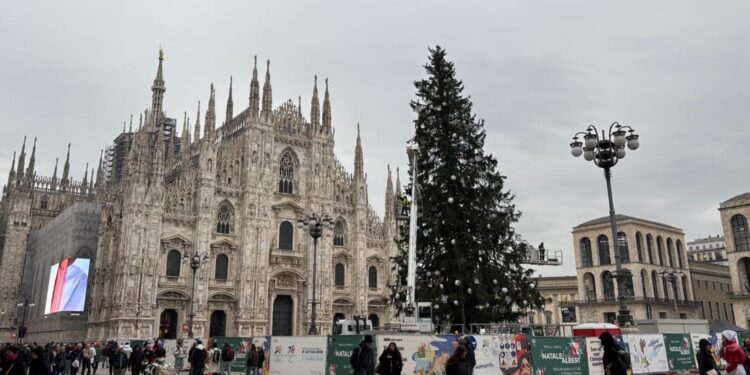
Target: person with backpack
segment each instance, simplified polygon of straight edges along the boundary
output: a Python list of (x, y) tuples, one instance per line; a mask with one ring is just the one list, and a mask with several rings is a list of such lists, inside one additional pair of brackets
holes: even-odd
[(225, 342), (221, 351), (221, 355), (220, 370), (221, 375), (231, 375), (230, 369), (231, 363), (235, 357), (235, 353), (231, 345), (227, 342)]
[(199, 340), (199, 343), (197, 344), (189, 355), (189, 362), (191, 366), (190, 371), (190, 375), (203, 375), (205, 370), (206, 364), (208, 360), (208, 354), (203, 345)]
[(207, 369), (210, 374), (216, 375), (220, 375), (219, 370), (219, 366), (221, 359), (221, 351), (216, 342), (211, 343), (211, 348), (208, 352), (208, 356)]
[(373, 340), (372, 335), (365, 335), (364, 340), (354, 348), (350, 357), (350, 363), (354, 371), (354, 375), (374, 375), (374, 368), (373, 353), (371, 347)]
[(601, 342), (603, 352), (603, 356), (602, 360), (606, 375), (627, 375), (627, 370), (631, 368), (630, 363), (629, 355), (623, 350), (619, 346), (610, 332), (603, 332), (599, 338)]

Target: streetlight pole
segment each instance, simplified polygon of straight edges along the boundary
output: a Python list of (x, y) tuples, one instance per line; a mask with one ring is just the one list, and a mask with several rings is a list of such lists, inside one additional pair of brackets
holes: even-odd
[(192, 270), (192, 285), (190, 303), (189, 307), (188, 336), (190, 339), (194, 338), (193, 324), (194, 320), (194, 301), (196, 285), (196, 280), (197, 272), (203, 264), (207, 263), (210, 258), (207, 254), (200, 254), (196, 252), (191, 255), (184, 254), (182, 260), (184, 264), (188, 262)]
[(673, 288), (673, 300), (675, 313), (678, 319), (679, 317), (679, 312), (677, 302), (677, 297), (678, 293), (677, 286), (677, 282), (678, 278), (680, 278), (685, 274), (681, 271), (669, 270), (664, 270), (660, 271), (660, 275), (666, 280), (672, 284)]
[(23, 302), (17, 304), (17, 306), (22, 308), (22, 312), (21, 323), (18, 329), (17, 334), (17, 343), (23, 343), (27, 330), (26, 323), (28, 308), (31, 307), (35, 307), (35, 303), (29, 301), (31, 296), (23, 294)]
[(317, 305), (316, 293), (317, 289), (317, 248), (318, 240), (322, 235), (324, 228), (329, 228), (333, 227), (333, 221), (329, 215), (325, 214), (320, 216), (314, 213), (299, 220), (298, 223), (298, 227), (308, 233), (313, 240), (313, 264), (312, 277), (313, 281), (312, 290), (312, 296), (311, 321), (308, 332), (309, 335), (318, 335), (318, 330), (316, 321), (317, 317), (317, 313), (316, 309)]
[[(619, 160), (626, 156), (626, 147), (631, 150), (636, 150), (639, 146), (638, 136), (630, 126), (623, 126), (614, 121), (609, 128), (609, 135), (602, 130), (600, 139), (598, 130), (592, 124), (583, 132), (579, 132), (574, 135), (571, 145), (571, 154), (575, 157), (584, 156), (585, 161), (594, 161), (595, 165), (603, 169), (606, 181), (609, 205), (610, 228), (615, 251), (616, 276), (618, 288), (619, 307), (617, 321), (622, 328), (632, 324), (633, 318), (626, 304), (625, 283), (632, 275), (629, 270), (622, 270), (621, 250), (617, 234), (616, 219), (611, 186), (611, 168), (615, 166)], [(579, 141), (578, 135), (583, 135), (585, 144)], [(630, 134), (626, 136), (626, 129)]]

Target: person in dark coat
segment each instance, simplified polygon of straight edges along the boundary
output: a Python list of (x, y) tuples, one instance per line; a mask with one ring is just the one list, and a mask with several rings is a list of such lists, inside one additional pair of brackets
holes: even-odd
[(3, 375), (26, 375), (27, 368), (25, 363), (23, 359), (19, 354), (19, 349), (14, 346), (6, 347), (5, 352), (3, 364)]
[(602, 360), (606, 375), (627, 375), (627, 371), (630, 367), (629, 357), (625, 351), (620, 348), (612, 335), (608, 332), (604, 332), (599, 337), (602, 345), (603, 353)]
[(466, 348), (462, 345), (459, 345), (455, 350), (453, 355), (449, 358), (446, 364), (446, 375), (466, 375), (470, 374), (470, 369), (468, 361), (468, 357)]
[(113, 354), (110, 358), (110, 367), (112, 370), (114, 375), (125, 375), (126, 370), (130, 367), (129, 364), (129, 359), (122, 346), (118, 346), (117, 350)]
[(458, 339), (460, 345), (463, 345), (466, 350), (467, 360), (467, 364), (470, 370), (468, 374), (471, 375), (473, 374), (473, 370), (476, 365), (475, 352), (474, 347), (470, 340), (469, 336), (464, 336)]
[(354, 375), (374, 375), (373, 353), (371, 347), (373, 340), (372, 335), (366, 335), (363, 341), (353, 349), (350, 359), (350, 363), (354, 371)]
[(146, 354), (139, 345), (133, 347), (133, 351), (130, 355), (129, 360), (132, 375), (140, 374), (143, 369), (144, 365), (143, 365), (146, 358)]
[(707, 339), (701, 339), (699, 342), (699, 350), (696, 354), (696, 357), (698, 365), (699, 375), (707, 375), (709, 371), (714, 370), (718, 372), (716, 365), (715, 359), (712, 346)]
[(51, 367), (48, 361), (46, 360), (44, 351), (41, 347), (37, 347), (31, 351), (31, 359), (29, 369), (29, 375), (51, 375)]
[(380, 375), (400, 375), (403, 367), (403, 363), (401, 354), (396, 344), (391, 342), (380, 356), (378, 365), (375, 372)]
[(208, 354), (203, 345), (199, 343), (193, 350), (190, 356), (189, 361), (191, 365), (191, 375), (203, 375), (205, 370)]

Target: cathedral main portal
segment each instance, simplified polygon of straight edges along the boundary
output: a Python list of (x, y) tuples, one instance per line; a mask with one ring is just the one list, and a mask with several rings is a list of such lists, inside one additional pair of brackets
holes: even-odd
[(272, 334), (275, 336), (289, 336), (293, 334), (292, 330), (293, 324), (293, 301), (291, 296), (285, 295), (279, 295), (274, 299), (273, 310), (273, 325)]

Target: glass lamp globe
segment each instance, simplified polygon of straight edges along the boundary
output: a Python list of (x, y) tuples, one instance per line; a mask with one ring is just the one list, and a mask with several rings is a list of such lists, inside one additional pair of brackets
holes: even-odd
[(583, 156), (586, 161), (592, 161), (594, 158), (594, 151), (592, 150), (587, 150), (583, 152)]
[(570, 143), (571, 147), (571, 152), (572, 156), (577, 157), (581, 156), (583, 152), (582, 146), (582, 142), (577, 141)]
[(597, 135), (594, 133), (588, 133), (584, 136), (585, 142), (586, 149), (587, 148), (592, 148), (596, 147), (598, 141), (597, 139)]
[(635, 134), (632, 134), (627, 137), (627, 147), (631, 150), (636, 150), (639, 146), (639, 139), (638, 141), (639, 136)]
[(618, 159), (622, 159), (625, 157), (626, 153), (626, 151), (624, 147), (618, 147), (616, 153), (616, 155)]
[(619, 146), (624, 146), (626, 143), (625, 131), (623, 130), (618, 130), (614, 132), (613, 131), (614, 140), (613, 140), (616, 146), (621, 147)]

